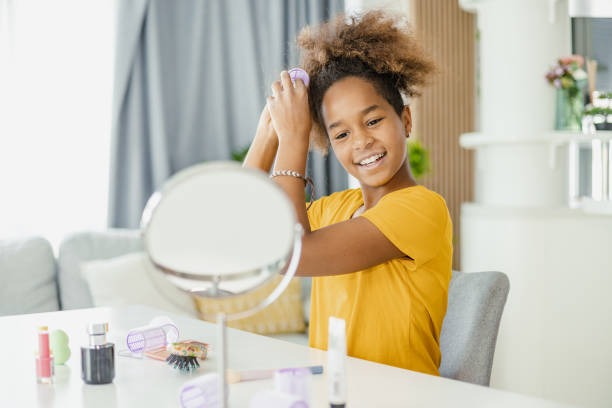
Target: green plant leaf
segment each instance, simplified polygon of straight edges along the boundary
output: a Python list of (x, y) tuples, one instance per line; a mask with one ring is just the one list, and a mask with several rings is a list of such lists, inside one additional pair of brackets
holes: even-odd
[(419, 141), (408, 141), (407, 144), (407, 153), (409, 162), (412, 172), (413, 176), (418, 179), (429, 173), (430, 169), (430, 163), (429, 150), (424, 147)]
[(583, 116), (604, 115), (612, 115), (612, 108), (607, 108), (595, 107), (590, 109), (583, 112)]
[(237, 161), (242, 163), (244, 160), (246, 156), (251, 145), (250, 142), (247, 146), (241, 149), (232, 152), (231, 155), (232, 160)]

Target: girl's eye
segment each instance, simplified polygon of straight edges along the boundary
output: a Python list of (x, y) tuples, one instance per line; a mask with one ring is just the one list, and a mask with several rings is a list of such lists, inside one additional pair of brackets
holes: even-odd
[(369, 125), (367, 126), (372, 126), (376, 124), (382, 120), (384, 118), (380, 118), (372, 120), (367, 123)]
[(335, 137), (336, 140), (341, 139), (347, 136), (348, 134), (348, 132), (344, 132), (339, 134)]

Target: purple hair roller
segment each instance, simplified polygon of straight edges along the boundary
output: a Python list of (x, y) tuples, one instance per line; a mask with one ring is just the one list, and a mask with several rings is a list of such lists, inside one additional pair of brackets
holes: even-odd
[(126, 341), (128, 349), (133, 353), (142, 353), (149, 350), (165, 346), (170, 343), (177, 341), (179, 334), (178, 328), (172, 322), (169, 318), (164, 316), (153, 319), (147, 326), (133, 329), (128, 333)]
[(288, 71), (288, 72), (292, 81), (295, 83), (295, 82), (298, 78), (301, 79), (305, 86), (309, 86), (309, 77), (307, 73), (303, 70), (300, 68), (294, 68)]
[(307, 402), (310, 400), (311, 370), (307, 367), (301, 367), (297, 368), (288, 368), (277, 370), (275, 373), (275, 391), (290, 394), (298, 397), (303, 401)]
[(274, 390), (262, 390), (255, 394), (251, 400), (248, 408), (308, 408), (309, 404), (298, 396), (281, 392)]
[[(219, 395), (219, 377), (217, 373), (209, 373), (186, 382), (181, 388), (179, 392), (179, 403), (182, 408), (216, 408), (221, 406), (221, 399)], [(228, 385), (225, 383), (226, 395), (228, 395), (229, 391)]]

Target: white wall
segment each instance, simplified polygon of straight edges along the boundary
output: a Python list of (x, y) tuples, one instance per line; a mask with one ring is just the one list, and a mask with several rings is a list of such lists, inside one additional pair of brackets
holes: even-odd
[(608, 249), (612, 240), (612, 217), (587, 215), (580, 210), (567, 209), (567, 138), (581, 136), (553, 131), (555, 107), (555, 91), (543, 77), (558, 58), (571, 53), (571, 34), (567, 0), (459, 0), (462, 6), (477, 13), (480, 32), (481, 78), (481, 133), (461, 136), (462, 147), (476, 149), (475, 178), (475, 203), (464, 204), (462, 208), (461, 258), (464, 271), (498, 270), (507, 274), (510, 281), (510, 291), (500, 328), (491, 381), (492, 387), (588, 407), (612, 406), (612, 394), (609, 382), (612, 375), (612, 326), (609, 322), (612, 306), (609, 294), (612, 258)]
[(374, 9), (383, 9), (408, 14), (410, 5), (410, 0), (345, 0), (345, 9), (348, 11)]
[(507, 274), (510, 281), (510, 290), (499, 333), (491, 381), (492, 387), (585, 407), (601, 408), (612, 406), (612, 388), (609, 383), (612, 376), (612, 298), (609, 291), (612, 286), (612, 253), (609, 249), (612, 238), (612, 217), (583, 214), (580, 210), (507, 208), (466, 204), (462, 207), (462, 268), (467, 271), (483, 271), (498, 270)]

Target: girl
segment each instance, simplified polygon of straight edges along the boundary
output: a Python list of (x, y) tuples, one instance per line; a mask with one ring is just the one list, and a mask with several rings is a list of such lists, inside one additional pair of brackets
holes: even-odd
[[(301, 66), (310, 75), (309, 89), (298, 79), (294, 86), (286, 70), (272, 86), (272, 92), (262, 113), (257, 133), (243, 165), (269, 171), (275, 159), (273, 177), (294, 203), (298, 219), (304, 228), (303, 251), (297, 275), (313, 277), (309, 342), (311, 347), (327, 349), (328, 316), (340, 317), (346, 321), (348, 355), (439, 376), (440, 361), (439, 337), (447, 305), (447, 295), (451, 274), (452, 244), (452, 226), (444, 198), (414, 182), (407, 160), (406, 141), (412, 126), (410, 107), (403, 105), (402, 94), (415, 97), (435, 68), (412, 35), (395, 20), (378, 10), (351, 19), (342, 16), (315, 28), (306, 27), (297, 38), (303, 52)], [(345, 169), (359, 181), (361, 188), (335, 193), (315, 201), (309, 209), (305, 208), (304, 175), (310, 142), (326, 151), (328, 144)]]

